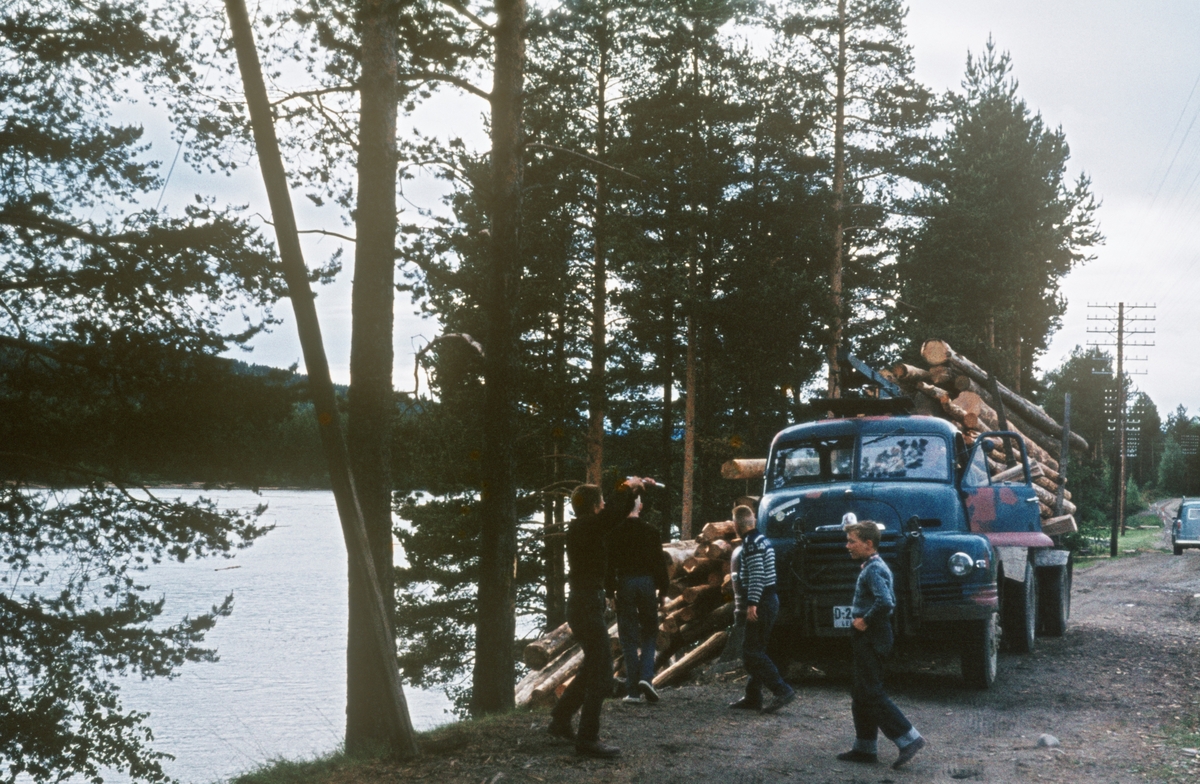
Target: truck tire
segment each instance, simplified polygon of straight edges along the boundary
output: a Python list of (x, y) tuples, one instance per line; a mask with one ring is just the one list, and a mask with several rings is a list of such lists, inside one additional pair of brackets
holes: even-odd
[(1038, 578), (1039, 600), (1038, 606), (1039, 630), (1044, 637), (1061, 637), (1065, 632), (1070, 609), (1071, 573), (1068, 565), (1063, 566), (1045, 567), (1038, 569)]
[(1025, 568), (1024, 583), (1006, 579), (1004, 588), (1005, 594), (1002, 604), (1004, 615), (1002, 621), (1005, 644), (1007, 649), (1016, 653), (1028, 653), (1033, 650), (1036, 638), (1038, 615), (1038, 596), (1036, 570), (1032, 564), (1027, 562)]
[(997, 615), (993, 614), (985, 621), (970, 622), (964, 632), (961, 650), (961, 671), (966, 685), (979, 689), (988, 689), (995, 681), (998, 663), (998, 630)]
[(1178, 545), (1174, 545), (1173, 549), (1174, 551), (1174, 555), (1179, 556), (1183, 555), (1183, 550), (1184, 548)]

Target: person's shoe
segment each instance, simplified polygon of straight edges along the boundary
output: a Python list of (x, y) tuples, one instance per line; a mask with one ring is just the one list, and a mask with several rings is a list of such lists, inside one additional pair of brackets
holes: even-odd
[(619, 757), (621, 753), (619, 748), (605, 744), (597, 740), (598, 741), (577, 741), (575, 748), (575, 755), (609, 759)]
[(622, 702), (630, 704), (640, 704), (644, 701), (640, 695), (627, 695), (622, 698)]
[(762, 712), (768, 714), (774, 713), (793, 701), (796, 697), (796, 693), (794, 689), (789, 689), (789, 691), (781, 695), (776, 695), (762, 708)]
[(649, 680), (641, 680), (638, 684), (639, 689), (647, 702), (654, 704), (660, 702), (660, 695)]
[(900, 750), (899, 755), (892, 765), (892, 769), (899, 769), (907, 763), (922, 749), (928, 744), (923, 737), (919, 737), (911, 743)]
[(570, 722), (560, 722), (556, 720), (552, 720), (547, 729), (548, 734), (559, 739), (571, 741), (575, 741), (575, 733), (571, 726)]
[(847, 762), (864, 763), (874, 764), (878, 762), (878, 755), (856, 749), (851, 750), (837, 755), (838, 760)]
[(728, 705), (729, 709), (739, 710), (762, 711), (762, 706), (761, 701), (753, 701), (746, 697), (743, 697)]

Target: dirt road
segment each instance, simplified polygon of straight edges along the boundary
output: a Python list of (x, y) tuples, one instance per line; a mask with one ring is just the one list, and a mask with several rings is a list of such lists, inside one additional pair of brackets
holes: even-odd
[[(435, 749), (414, 765), (375, 768), (380, 779), (496, 784), (500, 782), (821, 782), (1179, 782), (1200, 780), (1199, 732), (1200, 698), (1200, 550), (1176, 558), (1168, 552), (1146, 552), (1076, 569), (1071, 623), (1063, 639), (1040, 639), (1033, 655), (1002, 654), (996, 686), (984, 693), (963, 687), (955, 659), (897, 658), (888, 679), (889, 692), (931, 743), (905, 770), (890, 770), (895, 748), (881, 739), (881, 764), (867, 766), (835, 761), (834, 754), (847, 748), (853, 738), (846, 677), (792, 668), (800, 699), (776, 716), (736, 715), (724, 706), (740, 694), (739, 671), (723, 677), (710, 673), (680, 688), (664, 690), (659, 706), (606, 703), (603, 738), (625, 750), (620, 760), (605, 762), (575, 758), (570, 746), (545, 736), (546, 712), (518, 713), (464, 729), (449, 728), (433, 737)], [(1038, 748), (1037, 739), (1046, 732), (1059, 738), (1060, 748)]]

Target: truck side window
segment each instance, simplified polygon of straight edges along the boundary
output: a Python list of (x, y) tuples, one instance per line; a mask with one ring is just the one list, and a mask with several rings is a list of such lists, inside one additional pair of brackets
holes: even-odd
[(971, 459), (965, 469), (962, 481), (963, 486), (972, 487), (983, 487), (990, 484), (990, 477), (984, 449), (974, 449), (971, 453)]

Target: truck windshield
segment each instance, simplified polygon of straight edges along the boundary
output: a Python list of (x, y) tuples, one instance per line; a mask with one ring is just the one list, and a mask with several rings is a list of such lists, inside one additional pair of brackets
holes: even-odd
[(854, 436), (788, 443), (777, 446), (772, 455), (767, 482), (769, 489), (777, 489), (793, 485), (818, 483), (850, 479), (853, 467)]
[(859, 466), (859, 480), (911, 479), (949, 481), (950, 471), (946, 441), (939, 435), (894, 435), (863, 441)]

